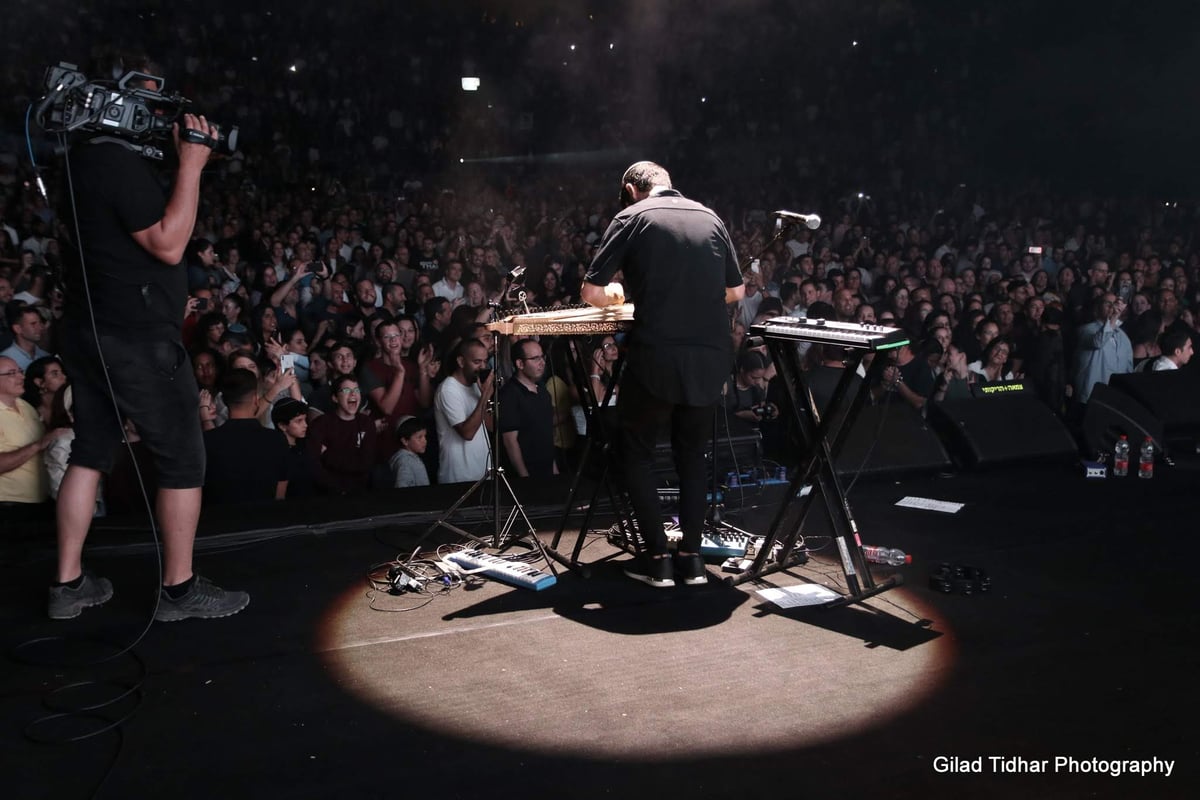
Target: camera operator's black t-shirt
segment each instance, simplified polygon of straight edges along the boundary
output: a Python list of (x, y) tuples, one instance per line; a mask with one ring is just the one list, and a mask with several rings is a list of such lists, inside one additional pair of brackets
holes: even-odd
[[(80, 143), (71, 147), (70, 164), (83, 261), (98, 329), (102, 334), (136, 336), (156, 335), (179, 336), (187, 295), (186, 271), (180, 264), (168, 265), (158, 260), (135, 241), (130, 233), (148, 228), (163, 219), (167, 197), (153, 166), (143, 157), (114, 142)], [(71, 325), (88, 328), (88, 295), (81, 280), (79, 257), (67, 247), (66, 318)]]

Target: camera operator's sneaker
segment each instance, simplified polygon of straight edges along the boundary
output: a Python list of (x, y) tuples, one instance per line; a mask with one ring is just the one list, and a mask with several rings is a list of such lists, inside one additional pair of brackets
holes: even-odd
[(164, 589), (160, 589), (160, 597), (155, 619), (164, 622), (177, 621), (190, 618), (199, 618), (206, 619), (227, 617), (242, 611), (249, 603), (249, 594), (243, 591), (226, 591), (199, 575), (195, 575), (194, 581), (188, 592), (178, 599), (172, 599)]
[(703, 557), (699, 554), (682, 554), (676, 553), (674, 557), (674, 567), (677, 578), (685, 585), (706, 585), (708, 577)]
[(79, 587), (73, 588), (67, 585), (50, 586), (48, 597), (48, 616), (52, 619), (59, 620), (70, 619), (79, 616), (84, 608), (101, 605), (113, 597), (113, 587), (108, 579), (94, 576), (84, 571)]
[(669, 588), (675, 585), (673, 574), (674, 570), (672, 560), (669, 556), (662, 558), (652, 558), (645, 555), (630, 562), (623, 569), (625, 575), (629, 577), (656, 588)]

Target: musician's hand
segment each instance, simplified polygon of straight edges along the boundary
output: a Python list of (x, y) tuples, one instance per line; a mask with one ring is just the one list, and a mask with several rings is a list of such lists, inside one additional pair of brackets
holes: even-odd
[(480, 382), (481, 394), (484, 401), (490, 400), (495, 391), (495, 370), (489, 370), (486, 376)]
[(605, 296), (609, 301), (609, 305), (620, 305), (625, 303), (625, 297), (623, 287), (620, 283), (612, 282), (605, 286), (604, 291)]

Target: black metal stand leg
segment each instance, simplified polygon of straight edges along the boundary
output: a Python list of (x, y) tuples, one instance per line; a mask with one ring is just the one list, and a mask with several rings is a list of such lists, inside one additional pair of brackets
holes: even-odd
[[(436, 521), (419, 538), (409, 562), (416, 558), (425, 540), (439, 527), (444, 527), (477, 544), (499, 550), (505, 549), (521, 538), (528, 537), (534, 547), (546, 561), (548, 567), (553, 574), (557, 575), (550, 558), (550, 552), (540, 540), (504, 471), (499, 465), (500, 449), (500, 386), (498, 385), (490, 402), (492, 422), (490, 445), (489, 466), (483, 475)], [(490, 541), (477, 536), (450, 522), (457, 510), (473, 495), (489, 482), (492, 487), (492, 535)], [(512, 508), (502, 523), (501, 488), (507, 493)], [(517, 538), (509, 536), (518, 519), (524, 521), (525, 529)], [(493, 353), (499, 352), (499, 332), (492, 330)]]

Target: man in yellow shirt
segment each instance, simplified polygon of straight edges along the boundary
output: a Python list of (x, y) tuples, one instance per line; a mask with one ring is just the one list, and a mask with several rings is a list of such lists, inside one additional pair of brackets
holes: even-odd
[[(0, 356), (0, 504), (26, 504), (31, 512), (34, 505), (44, 502), (49, 496), (47, 475), (43, 462), (42, 453), (54, 439), (66, 433), (69, 429), (59, 429), (47, 434), (36, 409), (21, 398), (24, 388), (23, 372), (12, 358)], [(20, 506), (8, 506), (8, 511), (21, 510)]]

